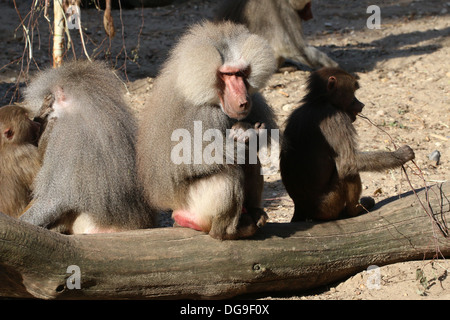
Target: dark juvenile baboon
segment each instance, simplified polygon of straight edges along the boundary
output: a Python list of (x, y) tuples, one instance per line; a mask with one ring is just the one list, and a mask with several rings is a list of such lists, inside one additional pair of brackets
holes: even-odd
[(2, 212), (16, 218), (20, 215), (31, 200), (31, 195), (32, 183), (41, 166), (37, 145), (40, 129), (40, 124), (31, 120), (28, 115), (28, 111), (22, 107), (14, 105), (0, 107), (0, 212)]
[(257, 34), (267, 39), (274, 50), (279, 68), (287, 59), (296, 64), (300, 63), (308, 66), (312, 68), (329, 67), (337, 67), (338, 64), (322, 52), (308, 44), (303, 34), (302, 27), (302, 20), (308, 20), (312, 18), (311, 4), (311, 0), (227, 0), (222, 2), (217, 12), (215, 19), (219, 21), (226, 20), (244, 24), (249, 28), (250, 32)]
[(367, 202), (359, 204), (359, 200), (361, 193), (361, 182), (359, 171), (380, 171), (385, 169), (398, 167), (410, 160), (414, 159), (414, 152), (410, 147), (404, 146), (393, 152), (358, 152), (357, 147), (357, 135), (352, 123), (356, 120), (357, 114), (361, 112), (364, 106), (355, 96), (355, 92), (359, 87), (357, 80), (353, 76), (338, 68), (323, 68), (311, 74), (308, 80), (308, 91), (303, 100), (303, 104), (290, 115), (286, 124), (280, 158), (280, 166), (282, 179), (287, 191), (295, 204), (295, 211), (292, 221), (296, 221), (308, 218), (324, 220), (336, 219), (340, 216), (355, 216), (363, 210), (361, 204), (366, 207), (373, 204), (373, 199), (362, 198)]
[[(204, 231), (217, 239), (233, 239), (251, 236), (265, 223), (267, 216), (261, 206), (261, 196), (263, 181), (259, 164), (247, 162), (240, 164), (226, 162), (226, 153), (215, 152), (216, 162), (199, 158), (207, 152), (206, 135), (218, 132), (221, 136), (215, 135), (215, 141), (222, 151), (227, 146), (225, 136), (228, 130), (233, 129), (235, 140), (247, 141), (238, 133), (239, 129), (254, 128), (256, 133), (260, 133), (259, 129), (276, 128), (273, 112), (258, 91), (274, 72), (275, 62), (271, 48), (264, 39), (249, 33), (245, 27), (228, 22), (217, 24), (206, 22), (194, 26), (180, 39), (155, 82), (149, 102), (143, 111), (139, 129), (137, 148), (139, 176), (144, 186), (149, 203), (163, 210), (173, 209), (172, 215), (177, 225)], [(189, 147), (182, 151), (186, 161), (174, 161), (173, 154), (181, 134), (187, 136)]]
[(135, 137), (137, 128), (135, 120), (123, 98), (122, 84), (111, 70), (99, 62), (76, 61), (66, 63), (57, 69), (50, 69), (39, 74), (25, 91), (25, 104), (47, 123), (40, 142), (45, 148), (42, 168), (36, 177), (32, 204), (20, 219), (38, 226), (49, 228), (59, 228), (68, 233), (89, 233), (110, 232), (149, 227), (153, 225), (153, 212), (146, 204), (137, 183), (135, 164)]

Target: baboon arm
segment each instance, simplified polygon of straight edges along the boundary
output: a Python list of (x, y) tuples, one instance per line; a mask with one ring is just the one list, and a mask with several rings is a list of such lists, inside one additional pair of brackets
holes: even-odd
[(330, 115), (321, 121), (320, 125), (320, 129), (329, 146), (333, 151), (337, 171), (340, 178), (344, 178), (348, 176), (352, 176), (358, 174), (358, 170), (355, 164), (356, 162), (355, 156), (356, 154), (356, 132), (349, 119), (348, 116), (341, 112), (335, 112), (333, 106), (327, 106), (330, 110), (328, 111)]
[(324, 53), (314, 47), (306, 45), (304, 48), (298, 48), (299, 54), (292, 58), (308, 65), (313, 68), (328, 67), (338, 67), (338, 64), (330, 58)]
[(392, 169), (400, 166), (405, 162), (401, 158), (397, 157), (394, 152), (388, 152), (379, 151), (375, 152), (358, 152), (356, 158), (357, 163), (358, 171), (362, 172), (373, 171), (382, 171), (388, 169)]
[(44, 131), (39, 141), (38, 146), (39, 154), (41, 161), (43, 161), (44, 155), (47, 148), (49, 138), (52, 131), (55, 126), (56, 118), (51, 118), (47, 123)]

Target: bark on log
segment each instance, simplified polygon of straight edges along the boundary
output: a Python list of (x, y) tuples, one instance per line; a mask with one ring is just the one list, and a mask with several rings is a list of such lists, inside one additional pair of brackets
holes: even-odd
[[(0, 213), (0, 296), (9, 297), (56, 299), (133, 299), (228, 298), (243, 294), (293, 290), (299, 291), (314, 288), (340, 280), (366, 269), (370, 265), (383, 265), (401, 261), (434, 257), (438, 249), (445, 256), (450, 256), (450, 241), (434, 225), (413, 194), (397, 200), (377, 204), (376, 211), (354, 218), (324, 223), (267, 224), (253, 239), (233, 241), (218, 241), (200, 232), (182, 228), (162, 228), (109, 234), (66, 236), (25, 224)], [(439, 190), (435, 185), (430, 192), (431, 204), (437, 219), (447, 221), (450, 216), (449, 200), (444, 198), (444, 206), (439, 200)], [(69, 265), (79, 266), (81, 273), (81, 289), (68, 289), (66, 279), (72, 275), (66, 271)], [(450, 191), (450, 185), (446, 183), (441, 190), (448, 195)], [(425, 202), (423, 189), (418, 195)]]

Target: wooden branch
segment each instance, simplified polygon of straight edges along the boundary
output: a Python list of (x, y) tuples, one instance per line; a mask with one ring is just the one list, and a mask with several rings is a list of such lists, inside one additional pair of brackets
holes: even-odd
[[(413, 194), (401, 199), (378, 204), (375, 211), (355, 218), (323, 223), (267, 224), (253, 239), (233, 241), (218, 241), (200, 232), (182, 228), (162, 228), (109, 234), (66, 236), (26, 224), (0, 213), (0, 296), (9, 297), (56, 299), (81, 299), (168, 298), (172, 299), (187, 298), (228, 298), (243, 294), (291, 290), (305, 290), (335, 282), (365, 269), (370, 265), (383, 265), (401, 261), (436, 257), (437, 251), (444, 256), (450, 256), (450, 241), (436, 228)], [(444, 198), (444, 206), (438, 201), (440, 190), (435, 185), (430, 191), (431, 205), (438, 220), (444, 221), (450, 217), (449, 201)], [(79, 266), (81, 272), (80, 289), (70, 289), (65, 280), (73, 275), (66, 270), (71, 265)], [(444, 194), (449, 194), (450, 187), (447, 183), (442, 190)], [(425, 202), (423, 189), (418, 195)], [(441, 206), (444, 213), (440, 214)]]
[(103, 18), (103, 22), (105, 31), (109, 38), (112, 39), (115, 35), (115, 31), (114, 22), (111, 13), (111, 0), (106, 0), (106, 5)]

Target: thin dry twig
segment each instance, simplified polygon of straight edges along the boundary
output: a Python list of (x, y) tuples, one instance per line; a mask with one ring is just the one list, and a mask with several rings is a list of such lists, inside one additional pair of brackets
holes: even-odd
[(125, 41), (125, 30), (123, 20), (122, 9), (121, 0), (118, 0), (119, 7), (120, 9), (120, 13), (119, 13), (121, 25), (122, 44), (122, 48), (118, 55), (116, 57), (116, 63), (119, 56), (123, 51), (124, 55), (124, 62), (122, 66), (118, 69), (123, 69), (127, 82), (128, 80), (127, 70), (127, 66), (126, 64), (129, 59), (127, 52)]
[[(15, 31), (22, 30), (24, 41), (24, 49), (20, 57), (15, 58), (9, 63), (0, 68), (2, 69), (14, 63), (20, 65), (20, 73), (15, 85), (16, 88), (10, 102), (12, 102), (19, 99), (19, 85), (25, 75), (25, 80), (31, 69), (33, 63), (38, 71), (41, 69), (34, 57), (36, 49), (41, 47), (38, 21), (43, 16), (49, 24), (49, 58), (52, 59), (51, 44), (54, 33), (52, 22), (53, 18), (49, 14), (50, 0), (33, 0), (25, 16), (19, 9), (19, 5), (16, 0), (12, 1), (19, 20), (19, 24)], [(106, 35), (104, 39), (100, 41), (96, 41), (83, 31), (79, 12), (76, 8), (72, 8), (72, 12), (77, 14), (75, 17), (78, 28), (80, 40), (84, 56), (89, 60), (96, 58), (103, 52), (105, 52), (105, 57), (111, 56), (111, 38)], [(122, 46), (120, 47), (116, 57), (116, 62), (110, 62), (117, 69), (123, 71), (128, 82), (127, 67), (128, 61), (138, 64), (138, 53), (140, 46), (140, 38), (143, 30), (144, 22), (144, 13), (142, 8), (141, 16), (142, 22), (139, 30), (136, 48), (132, 49), (132, 56), (129, 56), (125, 43), (124, 21), (122, 5), (119, 0), (119, 5), (122, 39)], [(67, 29), (67, 17), (64, 16), (66, 27), (65, 33), (67, 37), (67, 44), (62, 55), (65, 58), (70, 50), (74, 59), (77, 58), (73, 39)], [(116, 67), (119, 59), (124, 59), (123, 66)], [(101, 10), (97, 0), (93, 2), (96, 6), (96, 10)], [(88, 50), (89, 42), (93, 44), (93, 48)], [(109, 38), (109, 47), (104, 45)], [(35, 35), (37, 37), (38, 43), (36, 43)], [(101, 19), (98, 24), (102, 24)]]
[[(21, 28), (25, 39), (24, 49), (21, 56), (13, 60), (9, 63), (2, 67), (2, 69), (7, 66), (13, 63), (20, 64), (20, 70), (19, 75), (16, 80), (15, 86), (15, 90), (11, 98), (10, 103), (11, 103), (16, 99), (14, 98), (19, 98), (20, 93), (19, 89), (20, 81), (24, 75), (25, 81), (29, 72), (32, 61), (39, 71), (39, 67), (33, 56), (33, 51), (34, 29), (38, 30), (37, 31), (38, 41), (38, 47), (40, 47), (40, 43), (39, 30), (37, 24), (37, 20), (39, 15), (34, 14), (40, 10), (39, 4), (40, 0), (36, 0), (32, 1), (29, 12), (23, 18), (18, 7), (16, 0), (13, 0), (14, 7), (16, 12), (19, 19), (19, 26), (15, 30), (16, 33)], [(5, 95), (10, 91), (9, 89)]]
[[(450, 211), (450, 202), (442, 190), (442, 183), (439, 187), (440, 193), (439, 197), (436, 193), (434, 194), (439, 198), (440, 204), (440, 213), (434, 213), (430, 201), (430, 197), (429, 192), (430, 188), (427, 184), (423, 172), (419, 167), (414, 160), (410, 160), (417, 170), (417, 172), (408, 165), (402, 165), (402, 170), (411, 189), (415, 195), (423, 209), (429, 217), (432, 224), (432, 228), (434, 236), (434, 243), (436, 250), (436, 258), (441, 257), (445, 259), (439, 248), (439, 245), (437, 241), (437, 235), (435, 231), (437, 228), (446, 239), (449, 235), (449, 229), (444, 217), (444, 202), (446, 201), (449, 208), (446, 210)], [(426, 204), (424, 204), (417, 194), (415, 189), (412, 184), (407, 172), (406, 167), (409, 168), (414, 175), (419, 176), (422, 182), (425, 193)], [(394, 140), (388, 132), (382, 128), (371, 121), (367, 116), (360, 114), (359, 116), (367, 121), (388, 136), (395, 149), (398, 149), (394, 141)], [(440, 215), (441, 221), (437, 220)]]

